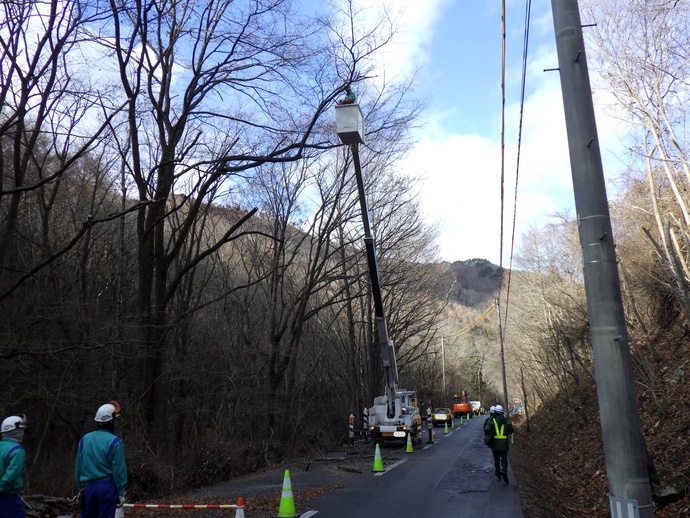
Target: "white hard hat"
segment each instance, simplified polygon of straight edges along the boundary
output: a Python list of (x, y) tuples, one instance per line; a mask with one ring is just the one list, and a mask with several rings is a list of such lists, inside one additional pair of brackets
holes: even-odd
[(495, 413), (496, 406), (495, 408), (495, 406), (491, 406), (490, 409), (490, 413)]
[(0, 433), (4, 433), (9, 432), (13, 430), (26, 428), (27, 424), (26, 416), (22, 415), (16, 415), (5, 418), (0, 426)]
[(99, 409), (98, 409), (94, 419), (97, 422), (104, 423), (112, 420), (120, 416), (121, 409), (119, 404), (115, 401), (111, 401), (101, 406)]
[(504, 409), (503, 409), (502, 405), (496, 405), (495, 410), (495, 412), (499, 413), (503, 413)]

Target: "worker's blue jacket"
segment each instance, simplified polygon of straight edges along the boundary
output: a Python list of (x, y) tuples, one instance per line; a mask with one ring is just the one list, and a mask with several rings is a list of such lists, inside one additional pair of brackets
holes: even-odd
[(10, 439), (3, 438), (0, 442), (0, 495), (16, 493), (20, 490), (24, 483), (24, 471), (26, 459), (26, 453), (22, 445)]
[(75, 467), (75, 477), (78, 489), (82, 489), (90, 482), (107, 479), (112, 479), (120, 496), (124, 495), (127, 481), (127, 470), (125, 461), (124, 448), (122, 441), (108, 430), (104, 429), (98, 429), (83, 436), (79, 443)]

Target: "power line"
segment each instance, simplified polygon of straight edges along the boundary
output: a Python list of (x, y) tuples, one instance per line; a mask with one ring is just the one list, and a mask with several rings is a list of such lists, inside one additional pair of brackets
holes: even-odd
[[(499, 262), (500, 272), (503, 272), (503, 248), (504, 208), (504, 190), (505, 168), (505, 106), (506, 94), (505, 81), (506, 59), (506, 24), (505, 17), (506, 13), (505, 4), (505, 0), (502, 0), (501, 21), (501, 49), (502, 53), (501, 68), (501, 103), (501, 133), (500, 137), (501, 143), (501, 157), (500, 180), (500, 223)], [(502, 275), (499, 275), (499, 282), (498, 291), (499, 297), (502, 289)]]
[(492, 312), (495, 308), (495, 304), (491, 304), (488, 308), (483, 311), (472, 323), (467, 325), (463, 328), (456, 332), (450, 335), (444, 335), (445, 338), (456, 338), (466, 334), (476, 328), (478, 324)]
[[(521, 148), (524, 108), (529, 39), (531, 12), (531, 0), (526, 0), (525, 9), (522, 66), (520, 105), (515, 182), (513, 205), (513, 214), (508, 274), (506, 289), (506, 303), (504, 319), (504, 329), (507, 325), (510, 302), (510, 291), (515, 241), (517, 213), (517, 205)], [(500, 249), (500, 263), (501, 273), (503, 270), (503, 228), (504, 200), (504, 146), (503, 142), (504, 138), (505, 100), (505, 89), (503, 85), (502, 112), (502, 133), (501, 137), (502, 143), (501, 196), (501, 226)], [(502, 20), (503, 34), (502, 69), (502, 82), (504, 86), (505, 75), (505, 2), (503, 2)], [(502, 290), (502, 276), (499, 280), (498, 297), (500, 298)]]
[(506, 19), (505, 0), (502, 0), (502, 53), (501, 76), (502, 97), (501, 116), (501, 150), (500, 213), (500, 257), (499, 261), (500, 273), (497, 297), (495, 303), (497, 310), (499, 338), (500, 345), (504, 398), (507, 409), (508, 401), (504, 341), (504, 330), (507, 326), (510, 288), (514, 248), (517, 208), (518, 178), (524, 104), (526, 77), (527, 54), (529, 35), (529, 21), (531, 9), (531, 0), (526, 0), (525, 30), (524, 35), (522, 69), (522, 81), (518, 138), (515, 190), (509, 266), (506, 293), (506, 304), (504, 326), (502, 323), (500, 309), (500, 301), (503, 279), (503, 257), (505, 196), (504, 195), (505, 167), (505, 100), (506, 44)]

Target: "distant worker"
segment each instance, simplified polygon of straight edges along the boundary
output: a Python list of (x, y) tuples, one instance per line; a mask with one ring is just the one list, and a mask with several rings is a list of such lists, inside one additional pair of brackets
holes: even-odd
[(348, 85), (345, 89), (346, 96), (336, 104), (341, 105), (354, 104), (356, 101), (356, 95), (351, 89)]
[[(492, 405), (489, 410), (489, 417), (485, 420), (484, 425), (485, 427), (491, 418), (491, 415), (495, 413), (495, 406)], [(485, 437), (485, 443), (486, 441), (486, 435)], [(488, 446), (488, 443), (487, 444)]]
[(119, 417), (121, 411), (120, 406), (115, 400), (99, 407), (94, 419), (97, 423), (97, 429), (84, 435), (79, 442), (75, 465), (75, 475), (77, 487), (80, 493), (81, 518), (114, 518), (117, 507), (122, 507), (125, 501), (125, 488), (127, 481), (127, 471), (123, 443), (114, 433), (115, 419)]
[(513, 426), (509, 419), (504, 416), (502, 405), (497, 405), (491, 408), (491, 415), (485, 422), (484, 426), (485, 442), (492, 450), (494, 459), (495, 473), (498, 480), (502, 480), (507, 484), (509, 483), (508, 472), (508, 459), (509, 441), (508, 436), (514, 432)]
[(28, 421), (24, 415), (12, 415), (3, 420), (0, 426), (0, 432), (2, 436), (0, 443), (0, 518), (24, 518), (26, 514), (25, 507), (18, 493), (24, 484), (24, 476), (26, 460), (26, 452), (21, 444)]

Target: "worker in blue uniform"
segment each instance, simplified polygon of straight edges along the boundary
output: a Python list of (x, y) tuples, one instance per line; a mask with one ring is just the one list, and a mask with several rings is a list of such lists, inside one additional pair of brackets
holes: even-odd
[(120, 438), (114, 434), (114, 427), (115, 419), (119, 417), (121, 412), (120, 405), (114, 400), (99, 407), (95, 417), (97, 429), (86, 434), (80, 440), (77, 453), (75, 467), (75, 480), (80, 493), (81, 518), (114, 518), (117, 508), (122, 506), (125, 501), (125, 489), (127, 481), (127, 471), (123, 444)]
[(0, 518), (24, 518), (26, 514), (24, 505), (18, 494), (24, 483), (24, 476), (26, 460), (26, 452), (21, 444), (27, 424), (26, 416), (22, 415), (14, 415), (4, 419), (0, 425), (0, 433), (3, 437), (0, 441)]
[(352, 91), (350, 86), (347, 86), (345, 89), (346, 96), (336, 104), (341, 105), (354, 104), (356, 101), (356, 94)]

